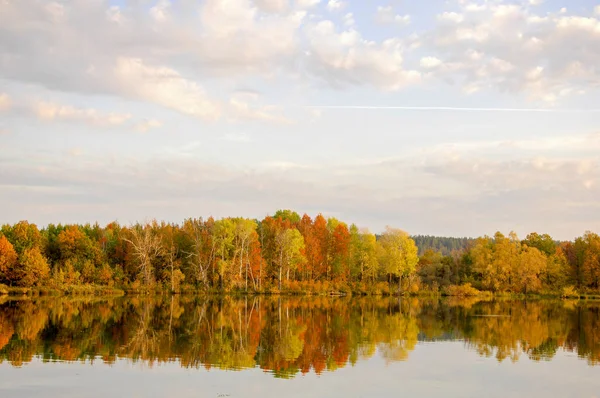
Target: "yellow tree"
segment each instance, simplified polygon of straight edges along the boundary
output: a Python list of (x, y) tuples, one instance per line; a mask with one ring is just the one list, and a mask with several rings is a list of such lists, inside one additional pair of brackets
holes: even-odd
[(18, 262), (18, 268), (14, 275), (16, 280), (14, 282), (18, 285), (26, 287), (38, 286), (47, 280), (50, 271), (48, 263), (38, 247), (32, 247), (24, 250), (19, 257)]
[(473, 271), (480, 276), (482, 288), (485, 289), (494, 291), (498, 290), (498, 286), (496, 276), (496, 270), (493, 266), (493, 241), (488, 235), (477, 239), (471, 251), (471, 256), (473, 263)]
[(588, 231), (584, 234), (583, 239), (586, 246), (583, 267), (583, 273), (584, 283), (589, 287), (597, 290), (600, 286), (600, 235)]
[(403, 278), (412, 276), (415, 272), (418, 261), (418, 250), (415, 243), (406, 232), (399, 229), (395, 229), (388, 226), (382, 235), (380, 241), (380, 263), (383, 270), (388, 274), (390, 283), (393, 276), (399, 278), (399, 287), (401, 288)]
[(275, 238), (276, 248), (279, 279), (279, 289), (281, 289), (282, 278), (284, 271), (286, 274), (286, 280), (289, 280), (290, 272), (296, 269), (298, 265), (305, 261), (305, 258), (303, 252), (305, 248), (305, 243), (302, 235), (296, 228), (279, 230)]
[(512, 284), (512, 275), (520, 265), (520, 260), (521, 244), (516, 234), (512, 231), (507, 238), (499, 232), (497, 232), (494, 237), (494, 244), (493, 267), (495, 270), (496, 290), (503, 290), (510, 289)]
[(0, 282), (8, 282), (12, 280), (11, 276), (14, 271), (17, 264), (18, 257), (16, 252), (12, 244), (8, 240), (4, 235), (0, 235)]
[(545, 272), (547, 265), (547, 256), (535, 247), (530, 247), (524, 246), (519, 258), (519, 266), (513, 270), (513, 285), (516, 291), (527, 293), (534, 291), (538, 291), (542, 286), (540, 276)]
[(376, 236), (367, 229), (359, 230), (354, 224), (350, 228), (350, 234), (351, 238), (350, 242), (351, 270), (352, 277), (361, 281), (368, 280), (374, 281), (377, 276), (378, 270), (377, 247), (377, 243)]

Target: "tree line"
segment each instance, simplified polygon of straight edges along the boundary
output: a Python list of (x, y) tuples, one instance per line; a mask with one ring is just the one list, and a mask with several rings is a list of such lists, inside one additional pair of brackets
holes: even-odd
[(449, 255), (456, 251), (461, 251), (465, 250), (473, 243), (475, 239), (465, 237), (461, 238), (432, 236), (426, 235), (413, 235), (411, 237), (415, 242), (419, 250), (419, 256), (423, 255), (426, 251), (430, 250), (441, 253), (443, 255)]
[[(281, 210), (261, 220), (238, 218), (190, 218), (179, 224), (154, 221), (125, 226), (113, 221), (104, 227), (97, 225), (49, 225), (41, 229), (25, 221), (0, 227), (0, 283), (10, 286), (58, 289), (90, 285), (139, 290), (268, 292), (312, 293), (349, 292), (368, 294), (387, 294), (425, 291), (437, 293), (447, 291), (452, 286), (469, 284), (480, 290), (519, 293), (562, 291), (598, 292), (600, 288), (600, 237), (590, 231), (571, 242), (557, 242), (548, 235), (532, 233), (521, 241), (513, 232), (506, 236), (501, 233), (476, 239), (444, 239), (429, 237), (411, 237), (404, 231), (389, 227), (380, 235), (320, 214), (313, 218), (288, 210)], [(415, 240), (429, 247), (420, 253)]]
[(138, 289), (196, 290), (272, 292), (283, 291), (324, 291), (348, 289), (351, 283), (361, 284), (364, 289), (376, 288), (379, 282), (386, 289), (397, 284), (398, 290), (414, 275), (418, 261), (417, 247), (405, 231), (388, 227), (378, 238), (367, 230), (319, 214), (314, 218), (288, 210), (281, 210), (261, 220), (238, 218), (209, 219), (191, 218), (179, 224), (154, 221), (122, 227), (116, 221), (103, 227), (97, 225), (49, 225), (41, 230), (26, 220), (0, 228), (0, 282), (10, 286), (63, 288), (67, 286), (90, 284)]
[(600, 286), (600, 235), (589, 231), (572, 241), (558, 242), (547, 234), (530, 233), (522, 241), (513, 231), (506, 236), (498, 231), (494, 236), (484, 236), (473, 241), (464, 250), (456, 250), (446, 256), (432, 250), (426, 251), (420, 258), (417, 269), (422, 289), (437, 291), (449, 286), (469, 283), (477, 289), (494, 292), (530, 293), (563, 292), (567, 295), (582, 293), (598, 293)]

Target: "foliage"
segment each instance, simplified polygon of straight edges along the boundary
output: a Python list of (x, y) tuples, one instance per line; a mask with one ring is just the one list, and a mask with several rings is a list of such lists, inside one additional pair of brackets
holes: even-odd
[[(513, 231), (507, 235), (500, 233), (475, 239), (451, 239), (427, 237), (410, 237), (404, 230), (388, 227), (379, 237), (365, 229), (319, 214), (314, 218), (288, 210), (280, 210), (260, 221), (242, 218), (202, 219), (187, 219), (181, 224), (152, 221), (125, 226), (112, 222), (103, 227), (97, 225), (49, 225), (40, 231), (35, 224), (21, 221), (13, 225), (3, 225), (0, 230), (0, 283), (27, 288), (45, 286), (52, 289), (66, 290), (73, 286), (96, 285), (139, 292), (164, 291), (179, 293), (184, 291), (307, 294), (439, 294), (451, 286), (468, 284), (481, 291), (524, 294), (553, 292), (559, 295), (564, 287), (571, 286), (584, 295), (600, 292), (600, 236), (590, 231), (571, 242), (558, 243), (546, 234), (531, 233), (521, 241)], [(449, 242), (453, 250), (436, 249), (432, 242)], [(418, 248), (415, 239), (426, 246)]]
[(480, 295), (482, 293), (474, 287), (472, 287), (470, 283), (466, 283), (459, 286), (455, 285), (451, 285), (445, 288), (444, 294), (448, 296), (463, 297), (472, 297)]

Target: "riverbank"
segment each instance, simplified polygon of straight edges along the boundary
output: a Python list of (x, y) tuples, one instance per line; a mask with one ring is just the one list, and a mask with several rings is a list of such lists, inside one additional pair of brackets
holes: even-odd
[(351, 286), (319, 288), (319, 289), (284, 288), (280, 290), (276, 288), (257, 290), (232, 289), (228, 290), (212, 289), (200, 289), (188, 287), (176, 292), (159, 287), (148, 289), (149, 288), (114, 287), (94, 285), (70, 285), (62, 288), (44, 287), (11, 287), (0, 284), (0, 296), (112, 296), (124, 296), (185, 295), (218, 296), (318, 296), (344, 297), (353, 296), (361, 297), (370, 296), (378, 297), (405, 296), (424, 298), (440, 298), (444, 297), (467, 298), (475, 298), (483, 300), (501, 299), (512, 300), (563, 299), (600, 300), (600, 293), (579, 293), (571, 290), (568, 295), (563, 292), (549, 291), (523, 294), (525, 293), (496, 292), (480, 291), (471, 287), (457, 286), (435, 292), (425, 290), (409, 292), (401, 292), (390, 290), (388, 284), (375, 284), (371, 289), (358, 288)]

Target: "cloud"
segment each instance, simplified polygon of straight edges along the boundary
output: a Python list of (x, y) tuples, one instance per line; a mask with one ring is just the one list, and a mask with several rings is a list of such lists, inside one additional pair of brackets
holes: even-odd
[(251, 141), (250, 137), (246, 134), (242, 133), (228, 133), (222, 138), (226, 141), (236, 143), (246, 143), (251, 142)]
[[(457, 6), (440, 12), (433, 26), (411, 35), (403, 34), (376, 41), (354, 27), (355, 12), (348, 11), (342, 16), (341, 25), (317, 15), (308, 16), (306, 10), (321, 3), (332, 12), (339, 12), (347, 4), (340, 0), (321, 2), (313, 0), (207, 0), (201, 3), (159, 0), (145, 6), (142, 1), (120, 6), (103, 2), (43, 2), (24, 0), (0, 3), (0, 76), (7, 80), (37, 84), (49, 89), (84, 94), (112, 95), (154, 103), (203, 120), (215, 120), (220, 117), (225, 79), (259, 79), (270, 84), (284, 82), (299, 85), (325, 80), (338, 89), (356, 85), (370, 85), (380, 89), (399, 89), (407, 85), (401, 81), (418, 82), (418, 72), (411, 71), (422, 57), (420, 49), (431, 57), (445, 61), (432, 74), (443, 81), (461, 85), (465, 93), (492, 90), (526, 96), (534, 101), (554, 103), (600, 87), (599, 54), (588, 49), (596, 48), (600, 21), (591, 15), (571, 15), (543, 11), (526, 3), (516, 4), (459, 2)], [(377, 7), (376, 22), (405, 25), (410, 22), (411, 16), (399, 14), (390, 5)], [(122, 78), (134, 71), (143, 71), (147, 76), (139, 90)], [(528, 79), (528, 71), (543, 66), (543, 73), (535, 79)], [(154, 72), (171, 76), (164, 85)], [(331, 55), (322, 54), (325, 47), (331, 47)], [(359, 62), (354, 52), (366, 58)], [(315, 42), (315, 35), (327, 43)], [(168, 100), (160, 100), (166, 92)], [(357, 45), (347, 45), (354, 39)]]
[(0, 76), (15, 81), (37, 84), (49, 89), (84, 94), (107, 94), (154, 103), (205, 120), (213, 120), (219, 116), (218, 101), (212, 100), (201, 82), (209, 78), (214, 78), (269, 74), (279, 65), (284, 65), (296, 55), (298, 30), (305, 15), (304, 11), (290, 10), (279, 15), (264, 14), (251, 0), (208, 0), (199, 5), (193, 5), (189, 2), (175, 2), (159, 1), (150, 9), (134, 4), (127, 7), (105, 6), (104, 2), (79, 2), (65, 3), (50, 11), (40, 2), (29, 0), (0, 3)]
[(425, 68), (426, 69), (434, 69), (441, 65), (442, 61), (435, 57), (423, 57), (420, 62), (421, 67)]
[(600, 5), (599, 5), (594, 8), (595, 14), (595, 15), (600, 16)]
[(378, 6), (375, 17), (376, 22), (380, 24), (390, 24), (394, 23), (400, 25), (407, 25), (411, 23), (411, 18), (409, 15), (405, 15), (395, 14), (392, 6)]
[(461, 14), (454, 12), (445, 12), (437, 16), (437, 18), (439, 21), (455, 23), (460, 23), (464, 21), (464, 16)]
[(317, 5), (322, 1), (320, 0), (295, 0), (297, 7), (302, 9), (311, 8)]
[[(533, 101), (553, 103), (570, 96), (578, 95), (590, 89), (600, 87), (600, 71), (592, 65), (600, 63), (600, 53), (588, 50), (597, 46), (600, 21), (594, 18), (579, 16), (566, 16), (560, 13), (538, 14), (527, 6), (487, 3), (475, 9), (468, 4), (463, 4), (460, 12), (445, 12), (439, 15), (437, 27), (422, 37), (422, 46), (437, 58), (445, 60), (445, 66), (436, 70), (437, 76), (446, 81), (460, 82), (466, 91), (495, 90), (512, 93), (523, 93)], [(537, 70), (538, 74), (531, 74), (532, 70)]]
[(152, 129), (156, 129), (162, 127), (163, 125), (164, 124), (160, 121), (155, 119), (146, 119), (136, 124), (135, 129), (139, 132), (144, 133)]
[(405, 69), (403, 64), (405, 47), (403, 41), (391, 39), (378, 43), (363, 39), (359, 32), (353, 29), (338, 32), (334, 23), (328, 19), (314, 24), (307, 26), (307, 37), (310, 50), (308, 64), (313, 73), (321, 76), (334, 85), (361, 84), (369, 84), (385, 90), (396, 90), (419, 81), (421, 76), (417, 71)]
[(329, 0), (327, 4), (327, 9), (330, 11), (338, 11), (345, 7), (346, 5), (346, 3), (344, 1), (340, 0)]
[(535, 6), (537, 6), (543, 4), (545, 0), (529, 0), (529, 4)]
[(163, 22), (169, 18), (169, 9), (171, 6), (170, 0), (160, 0), (152, 7), (151, 7), (149, 12), (152, 18), (157, 22)]
[(12, 104), (11, 98), (7, 95), (9, 94), (1, 93), (0, 94), (0, 112), (3, 111), (9, 110), (11, 108)]
[(147, 131), (152, 128), (157, 128), (162, 126), (161, 122), (155, 119), (144, 119), (138, 122), (131, 113), (105, 111), (89, 107), (80, 107), (67, 104), (52, 100), (28, 100), (22, 97), (10, 98), (6, 95), (0, 95), (0, 111), (4, 100), (11, 106), (4, 110), (10, 110), (11, 114), (22, 117), (33, 117), (48, 123), (52, 122), (65, 123), (81, 123), (89, 126), (101, 128), (128, 128), (143, 132)]
[(157, 67), (146, 65), (141, 59), (129, 58), (118, 58), (114, 73), (119, 82), (119, 90), (125, 95), (146, 101), (156, 103), (185, 114), (207, 120), (215, 120), (219, 118), (221, 113), (220, 107), (216, 101), (209, 99), (203, 88), (195, 82), (186, 79), (174, 70), (167, 67)]
[(257, 6), (263, 11), (271, 13), (279, 13), (283, 12), (287, 10), (289, 6), (289, 0), (254, 0)]
[(353, 13), (348, 13), (344, 16), (343, 20), (345, 25), (350, 27), (355, 25), (355, 21)]
[[(583, 135), (532, 139), (510, 143), (498, 141), (440, 145), (395, 158), (345, 162), (299, 162), (272, 157), (255, 166), (218, 165), (195, 156), (185, 157), (170, 155), (163, 151), (161, 156), (139, 159), (130, 157), (78, 156), (79, 151), (72, 153), (70, 162), (58, 161), (55, 155), (36, 155), (34, 161), (25, 163), (4, 158), (0, 174), (0, 185), (3, 191), (0, 204), (15, 221), (24, 216), (35, 222), (69, 222), (76, 214), (79, 220), (107, 222), (115, 218), (133, 221), (153, 216), (175, 222), (196, 213), (198, 207), (209, 210), (203, 215), (260, 217), (283, 206), (313, 213), (335, 211), (344, 219), (380, 230), (387, 224), (394, 224), (415, 233), (437, 230), (444, 224), (448, 234), (477, 235), (499, 229), (516, 229), (522, 234), (536, 230), (550, 233), (557, 238), (569, 238), (600, 224), (597, 210), (600, 193), (600, 160), (597, 156), (600, 135)], [(248, 142), (246, 133), (229, 133), (222, 138), (233, 142)], [(561, 146), (569, 148), (590, 147), (588, 152), (567, 156)], [(510, 149), (513, 159), (500, 159), (494, 155)], [(476, 221), (456, 227), (459, 219)], [(14, 201), (24, 192), (28, 193), (26, 200)], [(555, 149), (561, 153), (561, 157), (550, 157)], [(547, 214), (554, 214), (549, 224)]]
[(51, 102), (39, 101), (34, 106), (34, 112), (40, 119), (49, 121), (56, 120), (77, 121), (96, 126), (102, 126), (106, 127), (123, 125), (131, 118), (131, 114), (109, 113), (103, 113), (95, 109), (90, 108), (84, 109), (67, 105), (63, 105)]
[(258, 121), (282, 124), (288, 124), (292, 122), (289, 119), (281, 115), (281, 110), (279, 107), (270, 105), (264, 105), (260, 103), (260, 96), (254, 93), (242, 92), (238, 92), (231, 97), (228, 106), (229, 104), (230, 113), (232, 120), (239, 121)]

